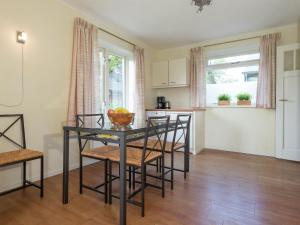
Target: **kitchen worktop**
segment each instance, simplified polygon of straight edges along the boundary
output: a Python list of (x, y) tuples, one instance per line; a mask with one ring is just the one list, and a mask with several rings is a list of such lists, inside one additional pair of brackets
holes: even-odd
[(146, 111), (159, 111), (174, 112), (189, 112), (200, 111), (204, 111), (207, 109), (203, 108), (173, 108), (169, 109), (146, 109)]

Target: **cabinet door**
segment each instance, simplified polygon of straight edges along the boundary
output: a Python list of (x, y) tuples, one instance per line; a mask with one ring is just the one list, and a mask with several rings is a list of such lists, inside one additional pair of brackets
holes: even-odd
[(189, 83), (188, 74), (187, 59), (185, 58), (180, 58), (178, 59), (174, 59), (169, 61), (169, 86), (187, 86)]
[(153, 63), (153, 69), (152, 86), (155, 87), (163, 87), (168, 85), (168, 75), (169, 71), (168, 67), (169, 67), (168, 61), (160, 61), (162, 62), (157, 62)]

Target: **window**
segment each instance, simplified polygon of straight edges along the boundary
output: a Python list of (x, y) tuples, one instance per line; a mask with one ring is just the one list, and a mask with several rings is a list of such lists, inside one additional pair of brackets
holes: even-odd
[(99, 108), (102, 113), (106, 112), (108, 108), (128, 107), (129, 97), (128, 83), (133, 72), (129, 66), (132, 62), (132, 58), (130, 54), (123, 51), (119, 51), (115, 49), (102, 48), (100, 51), (100, 91), (99, 89), (100, 97), (100, 101), (101, 102), (97, 103)]
[(236, 96), (240, 93), (249, 93), (252, 97), (252, 105), (254, 105), (256, 101), (257, 84), (259, 67), (259, 63), (260, 55), (257, 50), (249, 53), (249, 51), (241, 52), (237, 54), (232, 53), (221, 56), (215, 56), (217, 55), (207, 57), (206, 74), (206, 96), (207, 106), (218, 106), (218, 96), (222, 94), (228, 94), (231, 98), (231, 105), (235, 105), (237, 102)]
[(126, 79), (125, 72), (125, 57), (119, 56), (115, 54), (112, 53), (108, 55), (108, 57), (109, 77), (108, 82), (109, 91), (108, 96), (108, 103), (110, 108), (123, 107), (125, 106), (125, 77)]

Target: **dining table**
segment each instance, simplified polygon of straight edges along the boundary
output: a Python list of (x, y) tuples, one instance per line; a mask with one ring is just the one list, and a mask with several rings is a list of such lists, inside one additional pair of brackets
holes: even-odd
[[(91, 123), (94, 125), (84, 125), (80, 126), (76, 125), (71, 122), (66, 122), (63, 126), (63, 193), (62, 200), (63, 204), (69, 204), (69, 171), (70, 139), (72, 138), (76, 139), (79, 132), (87, 135), (91, 141), (99, 141), (103, 143), (111, 143), (119, 145), (120, 151), (120, 185), (119, 190), (120, 194), (119, 209), (119, 225), (126, 225), (126, 204), (127, 200), (126, 193), (127, 193), (126, 186), (126, 143), (133, 141), (143, 139), (145, 138), (145, 134), (147, 127), (147, 123), (135, 123), (131, 125), (125, 127), (121, 127), (114, 126), (106, 117), (103, 123)], [(188, 139), (188, 143), (184, 149), (184, 169), (187, 173), (189, 170), (189, 136)], [(168, 132), (175, 131), (176, 121), (170, 120), (168, 128)], [(156, 129), (160, 126), (158, 123)], [(76, 151), (79, 154), (78, 148)]]

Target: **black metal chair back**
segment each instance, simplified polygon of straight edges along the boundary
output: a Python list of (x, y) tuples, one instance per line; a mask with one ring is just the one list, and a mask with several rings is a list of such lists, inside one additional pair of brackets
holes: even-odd
[[(164, 156), (164, 152), (167, 138), (168, 130), (169, 126), (170, 116), (162, 116), (160, 117), (149, 117), (147, 121), (147, 126), (145, 135), (143, 151), (142, 158), (142, 166), (151, 152), (156, 150), (153, 149), (157, 149), (158, 145), (161, 150)], [(155, 140), (152, 147), (151, 145), (150, 149), (148, 143), (150, 136), (151, 140)]]
[(102, 114), (79, 114), (77, 115), (76, 116), (76, 126), (79, 127), (83, 127), (90, 124), (91, 128), (92, 127), (93, 123), (99, 124), (100, 128), (104, 126), (104, 115)]
[[(98, 124), (100, 129), (101, 128), (104, 126), (104, 115), (102, 114), (79, 114), (77, 115), (76, 116), (76, 127), (81, 127), (89, 128), (85, 125), (88, 124), (92, 129), (92, 125), (95, 123), (97, 126)], [(80, 152), (83, 151), (83, 150), (90, 139), (89, 138), (89, 137), (97, 135), (98, 134), (93, 134), (81, 135), (81, 132), (79, 131), (77, 132), (78, 136), (78, 139)], [(100, 141), (105, 145), (108, 143)], [(82, 143), (83, 141), (84, 139), (84, 143)]]
[[(178, 114), (176, 120), (175, 127), (172, 144), (172, 148), (173, 150), (175, 146), (180, 143), (184, 143), (184, 146), (187, 146), (188, 144), (190, 132), (191, 114)], [(179, 132), (177, 131), (182, 131), (182, 133), (178, 135)]]
[[(2, 114), (4, 115), (0, 115), (0, 118), (13, 118), (13, 121), (2, 131), (0, 131), (0, 138), (2, 137), (4, 138), (15, 145), (23, 149), (26, 149), (26, 144), (25, 131), (24, 122), (24, 118), (23, 114)], [(16, 122), (20, 122), (21, 128), (21, 143), (20, 143), (12, 138), (10, 138), (7, 134), (8, 131), (18, 123)]]

